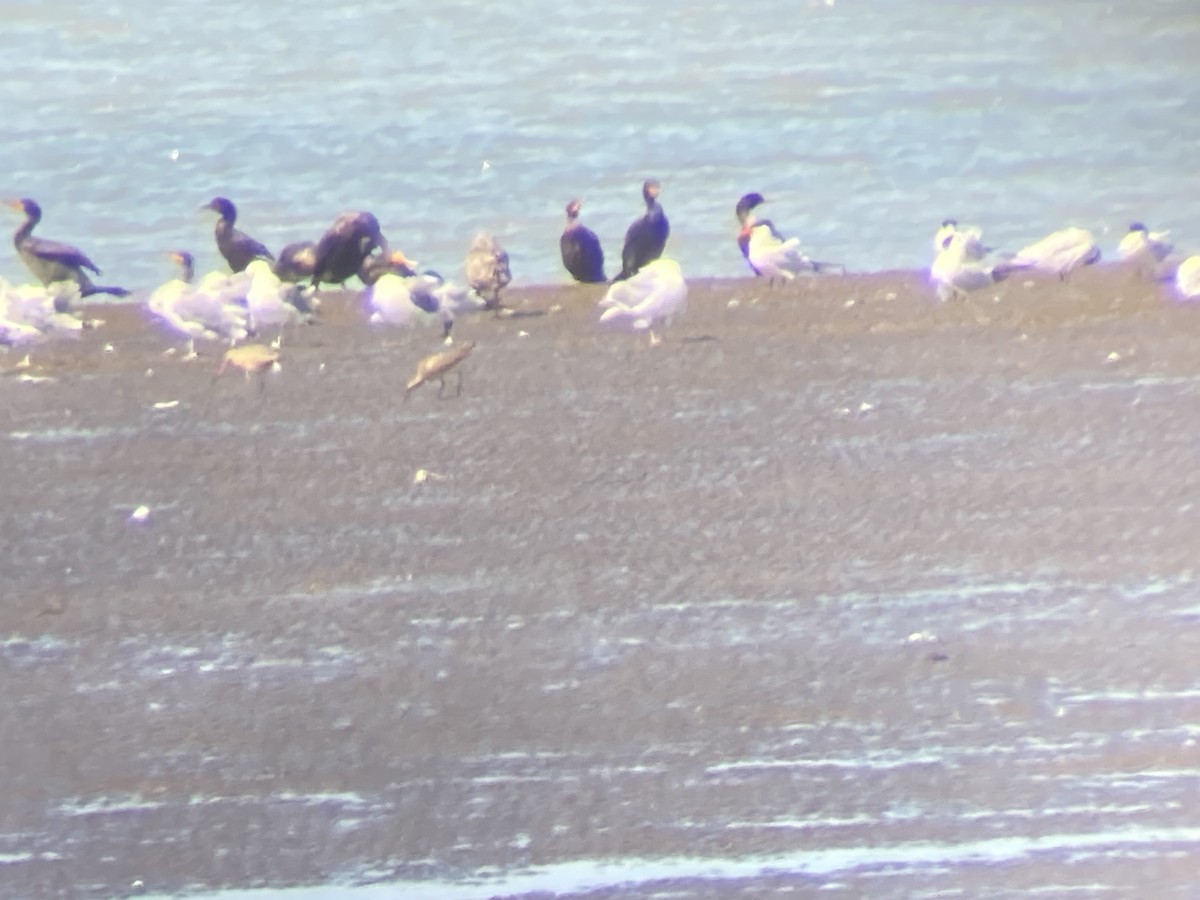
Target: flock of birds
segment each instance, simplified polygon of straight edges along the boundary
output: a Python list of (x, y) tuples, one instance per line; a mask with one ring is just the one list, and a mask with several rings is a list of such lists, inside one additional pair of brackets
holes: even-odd
[[(277, 350), (285, 329), (314, 316), (321, 285), (342, 285), (356, 276), (363, 284), (363, 297), (371, 322), (403, 327), (425, 321), (439, 326), (448, 345), (455, 319), (483, 309), (504, 313), (501, 292), (512, 281), (508, 255), (489, 232), (475, 235), (465, 258), (466, 285), (458, 285), (391, 248), (375, 215), (364, 211), (342, 213), (318, 240), (292, 243), (275, 253), (237, 227), (237, 209), (229, 199), (217, 196), (202, 208), (216, 212), (215, 243), (230, 270), (195, 277), (193, 255), (180, 249), (169, 254), (179, 268), (178, 276), (153, 290), (145, 304), (156, 319), (187, 342), (185, 358), (194, 358), (196, 340), (220, 341), (232, 348), (224, 361), (249, 372), (277, 362), (278, 354), (263, 345), (237, 346), (253, 337), (270, 338)], [(600, 303), (600, 321), (648, 332), (652, 344), (661, 339), (655, 330), (686, 309), (687, 285), (678, 262), (663, 256), (671, 229), (660, 199), (661, 183), (651, 178), (641, 186), (645, 210), (626, 230), (619, 271), (609, 283), (600, 238), (580, 221), (581, 200), (568, 202), (560, 249), (563, 266), (578, 283), (610, 284)], [(8, 201), (25, 219), (13, 234), (17, 254), (40, 283), (14, 286), (0, 278), (0, 344), (26, 346), (55, 335), (76, 334), (89, 325), (72, 311), (78, 299), (96, 294), (129, 295), (124, 288), (93, 283), (100, 270), (79, 248), (33, 235), (43, 213), (35, 200)], [(996, 254), (983, 243), (981, 230), (946, 220), (934, 235), (930, 278), (943, 301), (989, 286), (1017, 271), (1042, 270), (1066, 279), (1075, 268), (1098, 261), (1101, 253), (1091, 233), (1079, 228), (1066, 228), (1011, 254)], [(738, 246), (750, 269), (770, 283), (846, 269), (840, 264), (813, 260), (802, 251), (798, 237), (787, 238), (759, 212), (766, 200), (760, 193), (748, 193), (737, 202)], [(1135, 222), (1121, 241), (1116, 253), (1151, 278), (1173, 279), (1178, 292), (1187, 299), (1200, 298), (1200, 255), (1184, 259), (1175, 254), (1166, 232), (1153, 232)], [(429, 356), (421, 365), (441, 377), (471, 350)]]

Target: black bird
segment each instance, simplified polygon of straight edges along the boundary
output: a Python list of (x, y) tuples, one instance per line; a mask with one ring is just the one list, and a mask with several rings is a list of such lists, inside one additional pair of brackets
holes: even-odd
[(314, 270), (316, 255), (316, 243), (312, 241), (298, 241), (286, 245), (280, 252), (279, 257), (272, 266), (272, 270), (280, 280), (295, 283), (311, 278)]
[(411, 277), (417, 274), (417, 263), (407, 258), (402, 251), (398, 250), (386, 255), (381, 253), (369, 255), (363, 262), (358, 273), (360, 280), (367, 286), (373, 285), (385, 274), (391, 273), (403, 277)]
[(221, 215), (215, 226), (215, 235), (217, 247), (234, 273), (241, 273), (255, 259), (275, 260), (273, 254), (262, 244), (236, 228), (237, 211), (235, 205), (229, 200), (223, 197), (215, 197), (201, 209), (212, 209)]
[(11, 207), (22, 212), (27, 218), (14, 234), (13, 242), (19, 256), (34, 275), (45, 285), (63, 281), (73, 282), (78, 285), (82, 296), (104, 293), (119, 297), (129, 296), (130, 291), (120, 287), (94, 285), (84, 269), (101, 275), (99, 268), (79, 248), (59, 242), (32, 236), (32, 232), (42, 218), (42, 210), (34, 200), (26, 198), (7, 201)]
[(390, 256), (390, 249), (376, 217), (368, 212), (349, 212), (339, 215), (317, 244), (312, 283), (315, 288), (322, 283), (342, 284), (351, 277), (359, 273), (367, 259), (376, 249), (385, 257)]
[(596, 234), (578, 220), (582, 204), (582, 200), (572, 199), (566, 207), (567, 222), (560, 239), (560, 246), (562, 261), (565, 267), (575, 280), (585, 283), (602, 283), (607, 280), (604, 271), (604, 257), (600, 242)]
[(617, 281), (629, 278), (643, 266), (662, 256), (669, 233), (669, 223), (658, 198), (662, 187), (658, 180), (650, 179), (643, 184), (643, 194), (647, 209), (644, 215), (633, 222), (627, 231), (622, 254), (622, 271), (612, 280)]

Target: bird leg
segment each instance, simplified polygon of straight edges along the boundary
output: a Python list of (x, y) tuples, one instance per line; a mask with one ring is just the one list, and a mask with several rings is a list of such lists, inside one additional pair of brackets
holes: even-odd
[(455, 395), (457, 397), (461, 396), (463, 385), (463, 373), (461, 369), (457, 369), (457, 387)]
[(195, 349), (193, 338), (189, 338), (187, 344), (187, 350), (181, 360), (188, 361), (198, 359), (198, 355)]
[(438, 395), (439, 400), (443, 399), (443, 397), (445, 386), (445, 379), (444, 375), (439, 377), (439, 383), (440, 385)]

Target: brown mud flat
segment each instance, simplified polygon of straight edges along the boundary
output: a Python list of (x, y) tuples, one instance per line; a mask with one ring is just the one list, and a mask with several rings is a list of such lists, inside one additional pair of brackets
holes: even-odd
[(939, 304), (914, 272), (831, 277), (773, 290), (758, 281), (693, 282), (690, 309), (653, 349), (645, 337), (597, 328), (597, 288), (513, 288), (516, 316), (462, 320), (455, 336), (477, 342), (457, 398), (426, 385), (404, 401), (404, 383), (437, 334), (371, 329), (353, 295), (328, 297), (321, 322), (286, 337), (281, 370), (259, 386), (235, 373), (213, 381), (220, 350), (195, 363), (161, 355), (171, 343), (133, 307), (91, 307), (106, 323), (76, 342), (35, 349), (33, 367), (0, 377), (3, 545), (0, 617), (0, 896), (92, 896), (377, 883), (383, 895), (776, 896), (1015, 896), (1034, 888), (1080, 896), (1184, 895), (1200, 881), (1197, 523), (1199, 517), (1200, 313), (1114, 268), (1095, 268), (1067, 282), (1015, 279), (960, 303)]

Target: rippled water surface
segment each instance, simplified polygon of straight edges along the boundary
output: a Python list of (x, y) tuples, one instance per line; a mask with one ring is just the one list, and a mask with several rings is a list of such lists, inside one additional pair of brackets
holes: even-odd
[[(317, 235), (345, 207), (374, 209), (395, 242), (423, 263), (454, 272), (474, 229), (489, 227), (508, 245), (521, 281), (561, 278), (556, 249), (562, 208), (572, 194), (586, 198), (585, 216), (616, 259), (624, 229), (640, 208), (638, 185), (646, 175), (660, 176), (673, 229), (671, 250), (691, 273), (736, 274), (743, 265), (731, 240), (733, 201), (753, 188), (772, 197), (775, 221), (804, 237), (813, 254), (864, 269), (921, 266), (933, 226), (948, 214), (980, 223), (994, 244), (1013, 247), (1070, 222), (1093, 228), (1108, 251), (1132, 217), (1172, 230), (1182, 247), (1200, 248), (1194, 155), (1200, 132), (1195, 86), (1200, 19), (1192, 0), (1135, 3), (852, 0), (740, 4), (708, 0), (665, 10), (648, 3), (346, 3), (294, 0), (285, 6), (226, 0), (161, 5), (139, 0), (106, 3), (0, 3), (7, 49), (0, 85), (5, 137), (0, 146), (0, 193), (37, 198), (46, 210), (43, 234), (83, 245), (112, 280), (143, 289), (167, 278), (166, 248), (191, 247), (203, 265), (216, 264), (209, 213), (197, 209), (217, 192), (236, 199), (245, 229), (272, 246)], [(0, 275), (25, 277), (11, 250), (0, 256)]]

